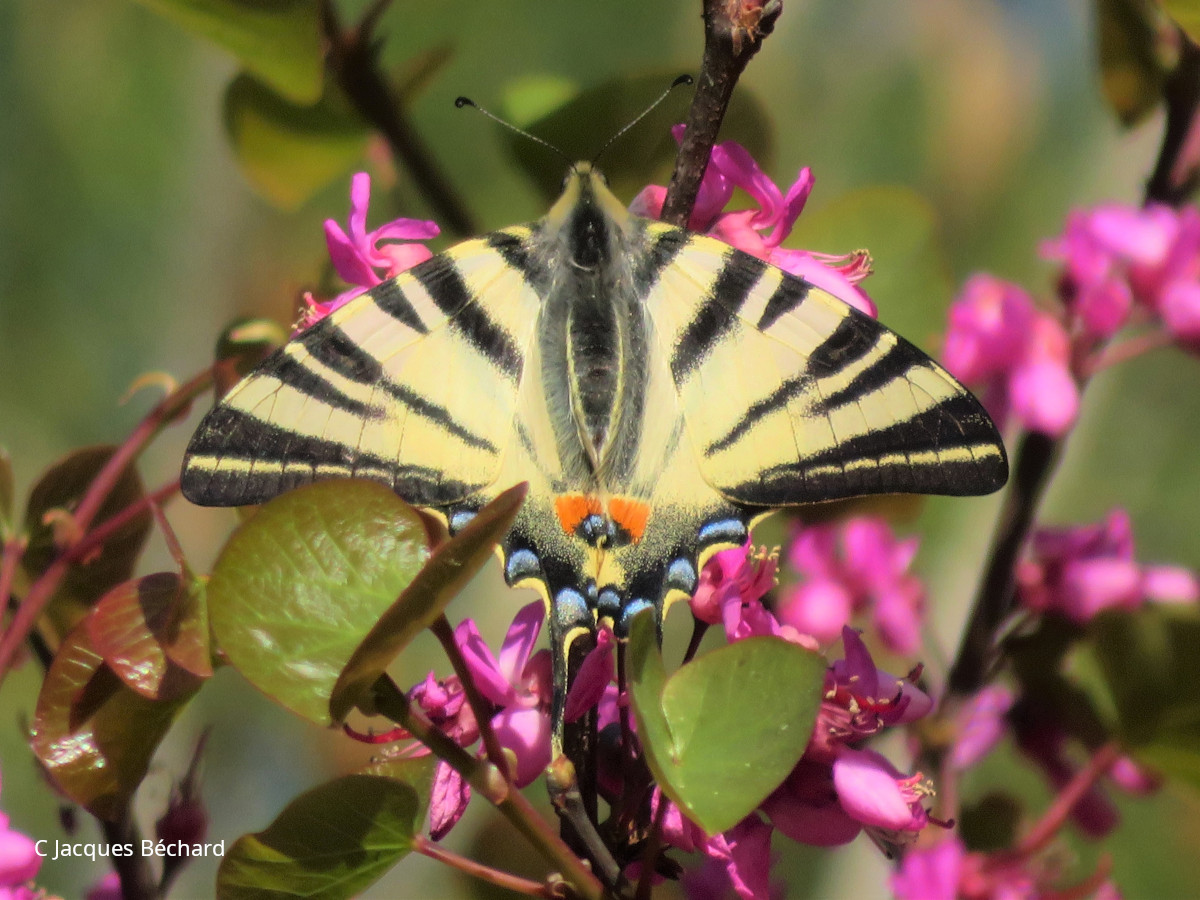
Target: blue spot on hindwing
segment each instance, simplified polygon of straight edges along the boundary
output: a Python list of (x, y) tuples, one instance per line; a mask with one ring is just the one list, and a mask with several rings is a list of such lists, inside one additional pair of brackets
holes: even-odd
[(699, 529), (698, 536), (700, 544), (704, 546), (715, 543), (726, 543), (739, 544), (744, 543), (747, 536), (747, 530), (745, 525), (741, 520), (734, 518), (725, 518), (709, 522), (704, 525)]
[(505, 572), (507, 581), (510, 585), (528, 578), (539, 578), (543, 575), (540, 561), (535, 553), (528, 549), (519, 549), (511, 552), (507, 557)]
[(627, 637), (633, 620), (639, 613), (648, 608), (654, 608), (654, 604), (648, 600), (640, 598), (630, 600), (624, 607), (620, 617), (613, 628), (618, 637)]
[(665, 587), (679, 590), (691, 594), (697, 586), (697, 576), (695, 567), (689, 559), (679, 558), (670, 563), (665, 580)]

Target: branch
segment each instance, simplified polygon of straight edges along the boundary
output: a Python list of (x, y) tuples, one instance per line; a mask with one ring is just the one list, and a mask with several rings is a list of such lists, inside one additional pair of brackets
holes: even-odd
[[(948, 679), (947, 700), (973, 693), (990, 679), (998, 658), (995, 642), (998, 629), (1014, 609), (1014, 568), (1029, 533), (1046, 486), (1063, 449), (1064, 440), (1030, 432), (1022, 438), (1014, 460), (1014, 478), (999, 519), (984, 573), (960, 647)], [(1146, 189), (1144, 203), (1162, 203), (1177, 207), (1185, 202), (1200, 178), (1200, 51), (1181, 31), (1181, 50), (1179, 62), (1164, 86), (1167, 122), (1157, 163)], [(1087, 383), (1083, 373), (1078, 373), (1081, 392)]]
[(680, 227), (686, 227), (735, 85), (749, 61), (758, 51), (764, 38), (771, 33), (782, 10), (782, 0), (704, 0), (705, 46), (701, 71), (687, 119), (687, 126), (664, 203), (661, 220)]
[(409, 174), (441, 225), (449, 232), (464, 237), (477, 233), (477, 227), (463, 201), (417, 132), (392, 88), (379, 70), (375, 29), (388, 0), (377, 0), (356, 26), (343, 30), (331, 0), (322, 0), (320, 7), (321, 24), (328, 47), (327, 59), (331, 72), (357, 112), (372, 124), (385, 138), (393, 156)]

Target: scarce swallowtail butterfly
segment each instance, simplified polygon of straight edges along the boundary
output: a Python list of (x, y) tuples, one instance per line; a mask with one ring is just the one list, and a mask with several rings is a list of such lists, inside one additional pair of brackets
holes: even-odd
[(746, 543), (751, 523), (772, 508), (870, 494), (901, 492), (971, 495), (993, 492), (1007, 481), (1007, 460), (998, 432), (978, 401), (930, 358), (890, 330), (816, 287), (711, 237), (631, 215), (589, 162), (572, 166), (562, 194), (543, 219), (466, 241), (367, 291), (292, 339), (240, 382), (203, 420), (188, 447), (182, 473), (182, 493), (197, 505), (234, 506), (261, 503), (295, 486), (325, 478), (356, 477), (382, 481), (409, 503), (443, 514), (453, 532), (502, 489), (527, 480), (529, 495), (502, 547), (507, 582), (538, 587), (551, 609), (559, 730), (572, 640), (609, 618), (619, 635), (636, 612), (690, 596), (711, 553)]

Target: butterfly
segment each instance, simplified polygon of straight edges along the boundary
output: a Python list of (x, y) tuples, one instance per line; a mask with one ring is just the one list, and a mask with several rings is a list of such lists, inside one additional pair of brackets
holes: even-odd
[(224, 506), (255, 504), (318, 478), (357, 477), (382, 481), (407, 502), (442, 514), (454, 533), (501, 490), (525, 480), (528, 497), (501, 548), (508, 584), (535, 586), (549, 605), (556, 682), (555, 719), (559, 729), (575, 640), (608, 619), (620, 635), (636, 613), (692, 595), (711, 553), (745, 544), (755, 521), (774, 508), (876, 493), (984, 494), (1003, 486), (1009, 469), (998, 431), (978, 401), (928, 356), (880, 324), (817, 287), (713, 238), (628, 213), (591, 163), (576, 163), (565, 180), (563, 193), (543, 219), (466, 241), (365, 292), (293, 338), (235, 386), (201, 422), (185, 452), (181, 490), (194, 504)]

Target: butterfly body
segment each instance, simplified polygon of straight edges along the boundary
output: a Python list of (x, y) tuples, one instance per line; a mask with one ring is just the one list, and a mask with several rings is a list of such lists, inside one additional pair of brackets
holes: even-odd
[(458, 245), (356, 298), (296, 337), (235, 387), (201, 423), (189, 446), (182, 474), (183, 494), (204, 506), (259, 503), (291, 487), (325, 477), (364, 477), (382, 481), (410, 503), (440, 511), (454, 531), (495, 494), (518, 481), (530, 482), (529, 495), (503, 547), (507, 582), (538, 587), (549, 602), (561, 689), (570, 639), (606, 617), (621, 630), (635, 612), (692, 594), (708, 554), (746, 541), (753, 518), (774, 507), (885, 492), (976, 494), (998, 489), (1007, 477), (1007, 461), (995, 427), (975, 399), (931, 360), (897, 335), (812, 285), (714, 239), (629, 214), (590, 165), (580, 162), (569, 173), (563, 195), (538, 224), (510, 227)]

